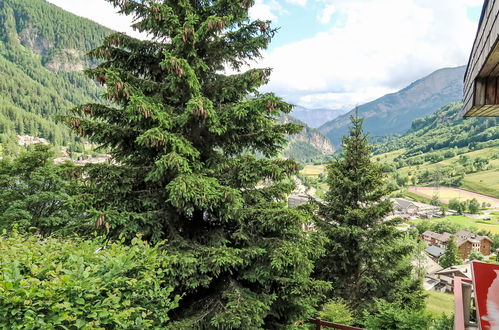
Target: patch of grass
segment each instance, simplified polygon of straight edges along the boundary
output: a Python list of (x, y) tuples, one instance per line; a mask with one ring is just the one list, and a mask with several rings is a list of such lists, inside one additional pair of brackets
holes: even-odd
[(462, 187), (465, 189), (497, 198), (499, 198), (499, 168), (491, 170), (469, 174), (465, 176), (464, 181)]
[(405, 152), (405, 149), (402, 149), (378, 155), (373, 155), (373, 159), (377, 160), (378, 158), (380, 159), (379, 161), (383, 163), (391, 163), (395, 160), (394, 159)]
[[(414, 193), (407, 191), (403, 191), (402, 194), (403, 196), (413, 200), (417, 202), (428, 204), (431, 204), (432, 200), (432, 199), (424, 197)], [(447, 207), (448, 207), (448, 204), (442, 203), (441, 201), (441, 204)]]
[(428, 296), (426, 299), (426, 308), (428, 312), (435, 316), (441, 316), (443, 313), (448, 314), (452, 314), (454, 311), (454, 296), (451, 294), (433, 291), (428, 291)]
[[(462, 187), (463, 189), (493, 197), (499, 198), (499, 159), (490, 159), (488, 166), (489, 170), (469, 174), (465, 174), (465, 178)], [(396, 173), (397, 173), (401, 176), (409, 176), (409, 172), (413, 175), (418, 172), (420, 173), (426, 170), (431, 171), (451, 165), (455, 164), (456, 166), (460, 156), (465, 155), (472, 159), (480, 157), (489, 159), (498, 153), (499, 146), (494, 146), (492, 147), (486, 148), (474, 151), (469, 151), (451, 158), (445, 159), (437, 163), (433, 163), (427, 162), (423, 164), (419, 165), (408, 166), (397, 169)], [(405, 152), (405, 149), (401, 149), (378, 155), (374, 155), (374, 159), (380, 159), (380, 161), (390, 165), (397, 156)], [(467, 151), (467, 148), (462, 148), (458, 151)]]
[(410, 220), (409, 223), (416, 224), (422, 221), (443, 222), (447, 221), (453, 223), (460, 225), (464, 227), (471, 227), (471, 226), (475, 227), (479, 230), (483, 229), (489, 231), (494, 234), (499, 234), (499, 224), (484, 224), (482, 220), (478, 219), (474, 219), (463, 216), (448, 216), (442, 218), (424, 219)]
[(303, 175), (308, 176), (318, 176), (325, 171), (326, 165), (307, 165), (299, 172)]

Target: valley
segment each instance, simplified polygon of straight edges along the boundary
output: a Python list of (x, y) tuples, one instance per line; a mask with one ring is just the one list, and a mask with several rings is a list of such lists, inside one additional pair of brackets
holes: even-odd
[[(133, 27), (149, 37), (140, 40), (70, 13), (45, 0), (0, 0), (0, 231), (0, 309), (0, 328), (83, 328), (262, 329), (305, 328), (317, 318), (375, 330), (398, 328), (444, 330), (452, 328), (454, 299), (446, 273), (470, 267), (472, 259), (498, 265), (499, 243), (499, 117), (463, 118), (463, 81), (467, 68), (460, 59), (413, 69), (419, 77), (389, 79), (388, 74), (402, 69), (391, 67), (385, 73), (386, 86), (363, 86), (369, 101), (352, 109), (356, 96), (353, 80), (337, 77), (344, 86), (332, 88), (333, 77), (302, 86), (301, 76), (288, 80), (284, 87), (300, 85), (292, 95), (284, 89), (266, 92), (263, 86), (272, 83), (272, 68), (243, 68), (275, 53), (270, 43), (278, 29), (268, 21), (253, 18), (252, 4), (262, 11), (263, 2), (242, 0), (212, 1), (106, 1), (122, 13), (136, 15)], [(499, 95), (499, 77), (491, 85)]]

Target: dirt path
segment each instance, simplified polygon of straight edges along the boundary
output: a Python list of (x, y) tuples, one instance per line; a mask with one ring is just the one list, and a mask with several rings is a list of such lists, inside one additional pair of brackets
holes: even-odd
[[(435, 192), (439, 191), (443, 193), (446, 192), (456, 193), (456, 198), (459, 196), (464, 199), (469, 199), (476, 198), (485, 201), (489, 202), (494, 208), (499, 208), (499, 199), (465, 190), (457, 188), (443, 187), (438, 188), (434, 187), (409, 187), (408, 191), (430, 199), (432, 198)], [(449, 199), (443, 199), (442, 197), (441, 201), (445, 203), (449, 203)]]

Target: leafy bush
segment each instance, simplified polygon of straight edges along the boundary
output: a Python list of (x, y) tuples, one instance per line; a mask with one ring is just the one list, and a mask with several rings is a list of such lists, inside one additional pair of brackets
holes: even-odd
[(32, 329), (51, 328), (135, 328), (163, 327), (169, 319), (168, 312), (177, 306), (178, 298), (171, 295), (172, 288), (165, 284), (166, 267), (163, 263), (158, 246), (152, 247), (138, 238), (134, 239), (131, 246), (125, 246), (120, 243), (111, 243), (99, 250), (100, 243), (96, 240), (83, 240), (76, 238), (63, 240), (52, 238), (40, 239), (36, 236), (13, 233), (7, 235), (4, 230), (4, 235), (0, 237), (0, 322), (0, 328), (28, 328)]
[(345, 301), (341, 299), (337, 299), (335, 300), (331, 300), (326, 303), (323, 307), (322, 311), (319, 312), (319, 316), (324, 320), (340, 324), (348, 325), (352, 325), (354, 321), (353, 315)]
[(58, 230), (64, 229), (72, 222), (78, 222), (78, 217), (68, 204), (76, 186), (76, 180), (73, 175), (77, 170), (73, 164), (54, 165), (53, 160), (54, 154), (50, 147), (41, 144), (37, 144), (13, 160), (7, 158), (0, 161), (0, 229), (8, 229), (15, 224), (21, 230), (26, 230), (34, 226), (41, 234), (48, 235)]
[(429, 329), (432, 319), (428, 313), (422, 310), (415, 310), (405, 309), (399, 306), (399, 304), (393, 303), (389, 303), (383, 300), (376, 301), (376, 312), (367, 314), (365, 316), (365, 323), (366, 329), (375, 330), (397, 329), (418, 330)]

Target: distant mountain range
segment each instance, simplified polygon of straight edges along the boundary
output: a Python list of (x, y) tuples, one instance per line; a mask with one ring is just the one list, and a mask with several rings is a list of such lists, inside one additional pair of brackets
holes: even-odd
[[(462, 100), (463, 86), (463, 81), (465, 66), (453, 68), (446, 68), (438, 70), (423, 78), (414, 82), (405, 88), (395, 93), (390, 94), (358, 107), (359, 116), (364, 117), (364, 129), (372, 136), (399, 134), (406, 132), (411, 126), (412, 121), (429, 115), (448, 103)], [(320, 126), (319, 130), (331, 140), (335, 146), (339, 146), (341, 137), (347, 133), (350, 122), (349, 117), (356, 112), (354, 108), (347, 113)]]
[(301, 106), (295, 106), (290, 114), (294, 117), (300, 120), (306, 124), (310, 127), (315, 128), (319, 127), (325, 123), (334, 119), (348, 112), (348, 110), (335, 110), (331, 109), (323, 108), (312, 109)]

